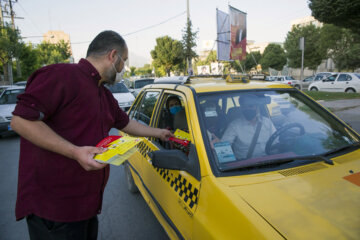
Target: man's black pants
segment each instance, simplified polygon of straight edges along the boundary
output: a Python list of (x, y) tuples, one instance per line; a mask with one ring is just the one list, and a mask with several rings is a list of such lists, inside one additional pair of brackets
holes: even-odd
[(72, 222), (56, 222), (44, 219), (35, 215), (30, 215), (26, 217), (29, 233), (30, 239), (33, 240), (96, 240), (98, 233), (98, 220), (96, 215), (90, 219), (82, 221)]

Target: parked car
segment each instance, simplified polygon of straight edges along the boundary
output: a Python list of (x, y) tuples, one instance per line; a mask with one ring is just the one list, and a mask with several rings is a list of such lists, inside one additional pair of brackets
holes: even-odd
[(118, 82), (113, 85), (105, 85), (113, 94), (114, 98), (118, 101), (119, 107), (126, 111), (130, 108), (133, 103), (135, 99), (135, 97), (130, 92), (123, 82)]
[[(166, 142), (153, 138), (145, 138), (137, 147), (137, 151), (129, 158), (124, 167), (127, 187), (133, 193), (139, 191), (171, 239), (357, 239), (360, 235), (360, 219), (359, 208), (360, 190), (358, 181), (360, 168), (360, 136), (346, 124), (302, 92), (276, 82), (233, 80), (226, 81), (219, 78), (199, 78), (195, 77), (188, 77), (157, 79), (153, 85), (144, 87), (129, 111), (129, 118), (152, 127), (166, 127), (175, 130), (175, 137)], [(257, 117), (272, 123), (275, 131), (268, 139), (264, 125), (254, 135), (256, 126), (251, 126), (245, 130), (252, 134), (231, 144), (221, 140), (229, 124), (234, 123), (243, 117), (244, 112), (240, 103), (241, 98), (250, 94), (256, 99), (252, 102), (258, 106)], [(253, 157), (251, 154), (240, 159), (234, 152), (234, 147), (241, 145), (243, 141), (252, 142), (257, 134), (254, 147), (266, 142), (265, 153)], [(177, 97), (181, 103), (182, 115), (169, 115), (168, 100)], [(175, 126), (176, 120), (182, 118), (182, 126)]]
[(28, 81), (20, 81), (15, 83), (14, 84), (14, 85), (21, 86), (26, 86), (27, 82)]
[(336, 73), (333, 72), (320, 72), (316, 74), (315, 75), (314, 81), (317, 81), (322, 80), (329, 76)]
[(14, 85), (0, 85), (0, 94), (6, 89), (13, 86)]
[(270, 81), (275, 81), (275, 80), (277, 76), (267, 76), (265, 80)]
[(0, 136), (6, 133), (12, 132), (13, 131), (11, 128), (10, 124), (12, 117), (12, 112), (14, 111), (17, 101), (17, 96), (22, 93), (23, 93), (25, 88), (20, 86), (13, 86), (6, 88), (0, 95)]
[(144, 86), (151, 84), (154, 82), (154, 78), (133, 78), (131, 79), (125, 79), (124, 81), (126, 85), (129, 89), (132, 94), (136, 97)]
[(358, 73), (335, 73), (320, 81), (313, 82), (313, 83), (309, 85), (308, 90), (313, 91), (319, 91), (340, 92), (345, 92), (349, 93), (360, 92), (360, 74)]
[(308, 89), (308, 87), (313, 81), (314, 83), (315, 76), (308, 76), (310, 77), (305, 77), (307, 78), (303, 79), (301, 85), (302, 83), (302, 89)]
[(295, 80), (293, 77), (289, 76), (276, 76), (275, 81), (290, 85), (290, 86), (294, 87), (298, 89), (301, 89), (301, 82), (299, 80)]

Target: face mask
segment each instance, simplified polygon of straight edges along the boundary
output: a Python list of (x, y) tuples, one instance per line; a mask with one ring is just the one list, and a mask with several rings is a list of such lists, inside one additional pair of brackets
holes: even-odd
[(182, 108), (181, 106), (174, 106), (169, 109), (171, 114), (175, 115), (175, 114), (179, 112)]
[(245, 118), (249, 121), (253, 120), (256, 115), (257, 111), (256, 113), (256, 109), (243, 109), (242, 112)]
[(125, 63), (121, 56), (118, 53), (118, 56), (124, 64), (122, 70), (119, 72), (118, 73), (115, 67), (114, 63), (112, 63), (113, 68), (115, 72), (115, 76), (114, 83), (116, 79), (119, 79), (119, 81), (122, 79), (125, 72)]

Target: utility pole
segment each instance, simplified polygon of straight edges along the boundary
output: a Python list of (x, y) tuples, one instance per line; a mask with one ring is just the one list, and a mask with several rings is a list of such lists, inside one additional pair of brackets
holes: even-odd
[[(13, 11), (12, 0), (8, 0), (10, 9), (10, 13), (11, 23), (12, 29), (15, 30), (15, 24), (14, 20), (15, 16), (15, 12)], [(20, 78), (21, 78), (22, 74), (21, 73), (21, 69), (20, 62), (18, 57), (16, 57), (17, 73), (17, 77)], [(9, 78), (12, 85), (13, 80), (13, 76), (12, 72), (11, 61), (8, 65), (9, 73)], [(14, 1), (17, 2), (17, 0)]]
[(1, 0), (0, 1), (0, 26), (3, 27), (4, 25), (3, 15), (2, 4)]

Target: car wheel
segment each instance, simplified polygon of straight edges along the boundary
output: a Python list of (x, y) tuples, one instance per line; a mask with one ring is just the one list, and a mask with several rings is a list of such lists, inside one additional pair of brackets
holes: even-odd
[(294, 87), (299, 90), (301, 89), (300, 85), (295, 85)]
[(356, 91), (352, 88), (348, 88), (348, 90), (347, 88), (345, 92), (348, 93), (356, 93)]
[(317, 91), (319, 90), (315, 87), (313, 87), (309, 90), (313, 91)]
[(130, 167), (128, 163), (125, 163), (124, 166), (125, 175), (127, 187), (129, 192), (133, 193), (137, 193), (138, 191), (138, 189), (134, 182), (134, 180), (131, 173)]

